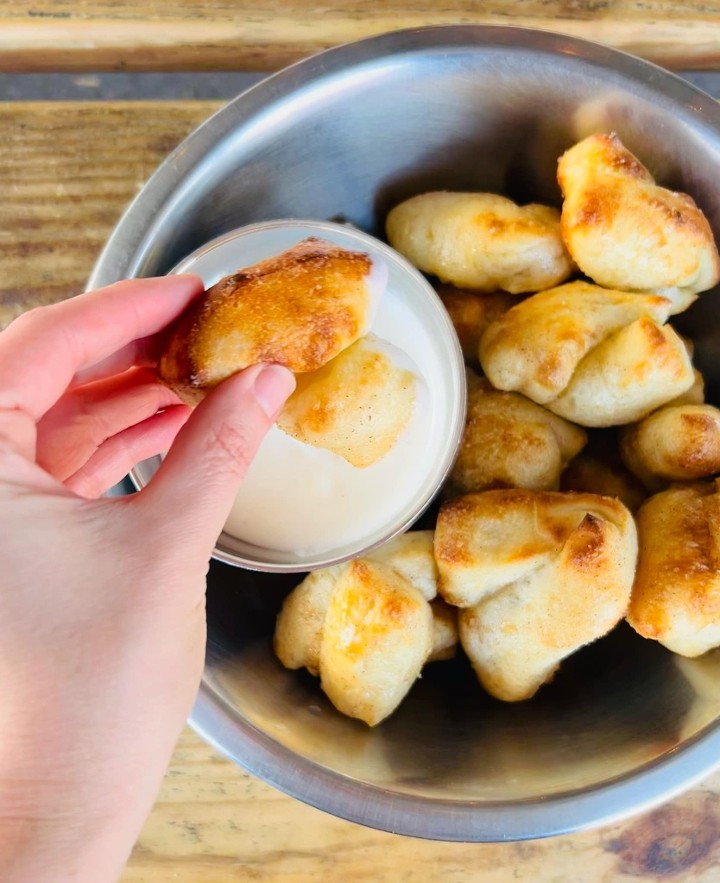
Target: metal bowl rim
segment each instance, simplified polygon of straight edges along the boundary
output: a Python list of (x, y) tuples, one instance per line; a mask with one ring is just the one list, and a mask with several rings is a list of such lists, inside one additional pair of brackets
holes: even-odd
[(378, 785), (365, 783), (329, 769), (290, 750), (236, 714), (210, 686), (204, 682), (188, 721), (195, 731), (216, 750), (262, 780), (294, 798), (343, 819), (383, 831), (432, 840), (467, 842), (492, 842), (539, 839), (612, 824), (648, 810), (675, 797), (720, 768), (720, 721), (715, 721), (668, 753), (603, 783), (547, 796), (504, 801), (456, 800), (393, 792)]
[[(664, 68), (621, 51), (593, 42), (555, 32), (522, 27), (487, 25), (442, 25), (395, 31), (338, 46), (297, 62), (260, 81), (220, 108), (198, 126), (164, 159), (125, 210), (97, 259), (86, 286), (88, 291), (124, 279), (146, 233), (134, 221), (138, 213), (147, 218), (156, 218), (179, 184), (205, 155), (207, 148), (253, 117), (258, 112), (321, 79), (382, 57), (450, 47), (495, 48), (500, 46), (544, 52), (550, 56), (563, 56), (604, 68), (610, 68), (644, 85), (648, 89), (690, 107), (695, 115), (720, 131), (720, 104), (704, 91)], [(124, 261), (125, 267), (113, 266)]]

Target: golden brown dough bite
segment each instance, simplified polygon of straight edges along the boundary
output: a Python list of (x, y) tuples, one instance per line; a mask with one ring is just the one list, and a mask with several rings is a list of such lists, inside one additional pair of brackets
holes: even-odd
[(374, 267), (368, 254), (350, 251), (316, 238), (309, 238), (279, 255), (243, 269), (222, 279), (191, 305), (171, 334), (159, 361), (158, 377), (186, 402), (196, 405), (208, 390), (233, 374), (251, 365), (263, 362), (278, 363), (297, 373), (316, 371), (367, 332), (384, 282), (384, 271)]
[(672, 488), (650, 498), (639, 511), (637, 518), (639, 545), (638, 567), (628, 618), (630, 624), (641, 636), (658, 641), (673, 652), (689, 657), (698, 656), (720, 644), (720, 484), (716, 481)]
[(338, 710), (374, 726), (392, 712), (409, 690), (426, 662), (448, 659), (454, 655), (458, 641), (456, 614), (435, 598), (437, 571), (433, 555), (433, 531), (420, 531), (399, 536), (367, 557), (310, 573), (286, 598), (277, 620), (274, 642), (275, 653), (286, 668), (304, 668), (321, 677), (321, 686)]
[(386, 229), (389, 243), (418, 268), (456, 286), (478, 291), (491, 292), (501, 289), (514, 294), (541, 290), (558, 284), (569, 276), (573, 265), (562, 241), (557, 210), (543, 205), (532, 204), (521, 207), (505, 197), (487, 193), (430, 192), (413, 197), (395, 207), (387, 216)]
[(506, 312), (517, 302), (517, 298), (502, 291), (483, 293), (474, 292), (449, 285), (441, 285), (438, 289), (438, 294), (448, 312), (459, 339), (465, 361), (472, 366), (478, 364), (478, 346), (483, 333), (490, 324)]
[[(695, 367), (693, 371), (694, 378), (693, 385), (685, 392), (670, 401), (664, 407), (680, 405), (698, 405), (703, 404), (705, 400), (704, 385), (704, 379), (702, 375)], [(692, 359), (692, 354), (690, 351), (690, 356)]]
[(582, 271), (600, 285), (610, 288), (663, 294), (673, 302), (672, 313), (682, 312), (695, 300), (698, 293), (713, 287), (720, 279), (720, 260), (709, 223), (691, 197), (685, 194), (672, 192), (656, 185), (651, 174), (614, 134), (594, 134), (571, 148), (558, 160), (558, 180), (564, 197), (561, 226), (563, 238), (573, 258)]
[(320, 648), (320, 675), (322, 688), (338, 711), (374, 726), (394, 711), (416, 680), (433, 647), (433, 619), (430, 607), (419, 591), (388, 566), (375, 562), (356, 560), (341, 575), (330, 598)]
[(325, 619), (331, 595), (340, 576), (347, 567), (346, 563), (326, 568), (321, 568), (309, 574), (286, 598), (277, 619), (274, 641), (275, 653), (286, 668), (293, 669), (305, 667), (312, 674), (318, 677), (320, 666), (320, 647)]
[(456, 656), (459, 639), (458, 630), (458, 617), (456, 608), (447, 604), (440, 598), (435, 598), (430, 604), (433, 617), (433, 647), (427, 663), (450, 660)]
[(414, 373), (400, 366), (401, 353), (372, 335), (367, 335), (317, 371), (297, 376), (297, 386), (277, 420), (278, 427), (289, 435), (306, 444), (332, 451), (357, 467), (366, 467), (378, 461), (392, 449), (410, 422), (418, 392), (418, 379)]
[(720, 410), (714, 406), (702, 404), (668, 406), (659, 409), (638, 423), (623, 428), (620, 438), (623, 458), (629, 469), (651, 489), (660, 490), (666, 483), (676, 481), (691, 481), (711, 476), (720, 472)]
[(406, 532), (395, 537), (364, 557), (390, 566), (420, 591), (425, 599), (430, 601), (437, 596), (438, 572), (434, 556), (434, 532), (430, 530)]
[(536, 490), (557, 490), (562, 470), (570, 459), (578, 454), (588, 439), (585, 432), (518, 393), (496, 391), (488, 380), (468, 371), (468, 403), (466, 424), (458, 456), (450, 476), (447, 491), (451, 494), (461, 494), (496, 487), (515, 487)]
[(446, 601), (461, 607), (459, 615), (460, 640), (483, 686), (495, 697), (511, 702), (529, 698), (553, 675), (561, 661), (576, 650), (610, 631), (627, 612), (637, 557), (637, 537), (632, 515), (616, 500), (589, 494), (534, 493), (522, 490), (495, 490), (463, 497), (442, 505), (435, 535), (435, 552), (440, 574), (440, 591)]
[(588, 444), (578, 455), (569, 462), (560, 479), (560, 490), (596, 494), (619, 499), (631, 512), (635, 512), (647, 497), (648, 492), (642, 482), (626, 467), (621, 458), (617, 436), (615, 430), (596, 430), (590, 437)]
[(633, 422), (688, 390), (695, 380), (687, 349), (675, 331), (665, 324), (670, 311), (670, 303), (666, 298), (609, 290), (583, 282), (573, 282), (527, 298), (489, 326), (481, 339), (479, 354), (482, 367), (491, 383), (498, 389), (520, 392), (559, 415), (583, 426), (600, 427)]

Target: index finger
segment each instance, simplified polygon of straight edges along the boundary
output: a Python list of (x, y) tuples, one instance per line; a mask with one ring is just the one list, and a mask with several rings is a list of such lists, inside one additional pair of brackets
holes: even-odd
[(37, 420), (50, 408), (70, 385), (77, 374), (110, 358), (119, 351), (162, 330), (181, 314), (188, 304), (203, 291), (203, 283), (198, 276), (179, 275), (167, 277), (127, 280), (93, 292), (82, 294), (61, 303), (31, 311), (13, 322), (0, 336), (0, 409), (21, 409)]

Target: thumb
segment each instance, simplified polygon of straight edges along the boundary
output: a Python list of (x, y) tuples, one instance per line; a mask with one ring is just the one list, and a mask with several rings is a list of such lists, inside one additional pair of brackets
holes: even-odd
[(190, 519), (198, 540), (208, 544), (208, 556), (223, 527), (241, 483), (261, 442), (295, 386), (294, 375), (280, 365), (256, 365), (226, 380), (204, 399), (178, 434), (158, 471), (139, 496), (163, 518)]

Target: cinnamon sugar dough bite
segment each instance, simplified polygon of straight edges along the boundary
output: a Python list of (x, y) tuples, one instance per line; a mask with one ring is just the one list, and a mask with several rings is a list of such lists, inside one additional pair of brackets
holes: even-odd
[(563, 467), (584, 448), (587, 438), (585, 431), (518, 393), (500, 391), (493, 388), (487, 379), (467, 370), (468, 396), (466, 424), (458, 455), (445, 490), (449, 496), (501, 487), (515, 487), (536, 490), (557, 490)]
[(226, 276), (206, 291), (205, 295), (193, 303), (174, 329), (159, 360), (158, 376), (188, 404), (197, 404), (208, 390), (244, 368), (263, 362), (279, 363), (295, 373), (316, 371), (365, 334), (369, 329), (387, 277), (385, 267), (372, 262), (368, 254), (348, 250), (313, 236), (279, 254)]
[(672, 404), (656, 411), (638, 423), (623, 428), (620, 436), (623, 459), (630, 470), (652, 491), (662, 490), (670, 482), (692, 481), (720, 474), (720, 409), (708, 404)]
[(651, 497), (641, 508), (637, 516), (639, 547), (638, 567), (628, 617), (629, 624), (643, 637), (657, 641), (673, 652), (688, 657), (698, 656), (720, 645), (720, 506), (719, 481), (715, 480), (673, 487)]
[(421, 393), (420, 380), (414, 372), (403, 365), (410, 361), (400, 351), (373, 335), (366, 335), (316, 372), (297, 375), (297, 387), (277, 420), (278, 427), (289, 435), (306, 444), (330, 450), (358, 468), (370, 466), (388, 453), (408, 426), (412, 417), (417, 395)]
[(374, 726), (394, 711), (411, 688), (426, 663), (449, 659), (455, 654), (458, 640), (456, 612), (436, 597), (437, 570), (433, 556), (433, 536), (430, 530), (399, 536), (371, 555), (311, 573), (288, 595), (278, 616), (274, 638), (274, 650), (281, 663), (291, 669), (305, 667), (310, 673), (320, 677), (322, 689), (339, 712)]
[(442, 505), (435, 532), (435, 555), (440, 576), (439, 593), (448, 603), (458, 606), (460, 641), (485, 689), (496, 698), (511, 702), (528, 699), (553, 676), (561, 661), (584, 645), (605, 635), (625, 616), (630, 599), (637, 554), (637, 534), (632, 516), (618, 500), (591, 494), (568, 494), (508, 489), (470, 494)]
[(670, 191), (656, 184), (650, 172), (622, 143), (615, 134), (595, 134), (574, 145), (558, 161), (558, 181), (564, 197), (561, 221), (562, 237), (578, 267), (599, 285), (622, 290), (662, 294), (672, 301), (672, 313), (682, 312), (699, 294), (720, 282), (720, 259), (708, 221), (690, 195)]
[(456, 286), (489, 293), (500, 288), (512, 294), (534, 292), (557, 285), (569, 277), (573, 264), (560, 235), (559, 211), (540, 204), (520, 206), (503, 196), (487, 193), (429, 192), (406, 200), (391, 210), (385, 222), (389, 243), (418, 268)]
[(586, 427), (604, 427), (629, 423), (643, 418), (658, 407), (687, 392), (696, 380), (686, 345), (670, 325), (666, 324), (672, 305), (667, 298), (606, 289), (581, 281), (577, 281), (533, 295), (514, 307), (489, 326), (481, 340), (479, 352), (481, 366), (491, 383), (498, 389), (520, 392), (562, 417)]
[(450, 317), (458, 337), (466, 363), (474, 367), (478, 365), (478, 349), (480, 340), (487, 327), (518, 302), (518, 298), (503, 291), (482, 293), (459, 288), (445, 283), (439, 287), (437, 292)]

